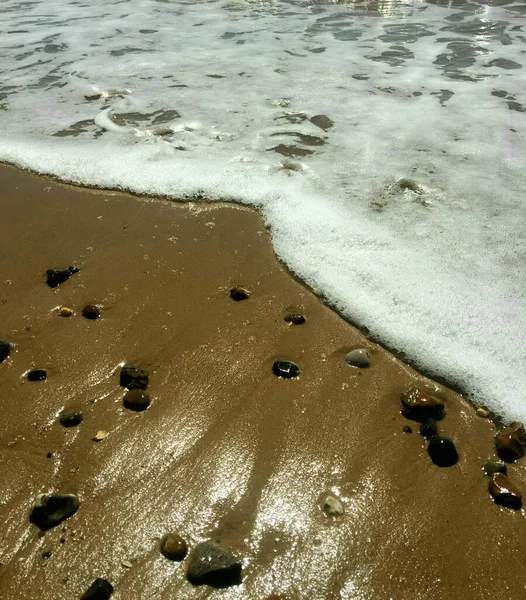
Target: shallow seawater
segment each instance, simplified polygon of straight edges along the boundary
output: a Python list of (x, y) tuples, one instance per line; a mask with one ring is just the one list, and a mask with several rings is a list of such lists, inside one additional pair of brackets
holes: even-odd
[(476, 403), (484, 403), (510, 418), (525, 417), (526, 217), (524, 194), (526, 93), (524, 86), (526, 10), (525, 2), (299, 2), (221, 0), (208, 2), (109, 0), (99, 7), (90, 2), (4, 0), (1, 17), (0, 159), (85, 184), (117, 187), (181, 198), (196, 197), (231, 199), (259, 207), (272, 229), (274, 248), (288, 266), (341, 312), (385, 344), (403, 352), (425, 370), (463, 388)]

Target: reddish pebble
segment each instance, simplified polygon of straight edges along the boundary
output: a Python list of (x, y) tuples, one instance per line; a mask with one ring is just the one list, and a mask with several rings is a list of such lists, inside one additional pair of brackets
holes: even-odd
[(507, 476), (502, 473), (495, 473), (492, 477), (489, 484), (489, 491), (495, 502), (495, 503), (517, 510), (522, 507), (522, 494), (508, 478)]

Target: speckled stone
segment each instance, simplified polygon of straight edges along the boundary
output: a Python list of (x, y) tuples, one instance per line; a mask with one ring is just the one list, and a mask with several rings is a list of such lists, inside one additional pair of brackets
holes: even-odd
[(111, 596), (114, 590), (113, 586), (105, 579), (97, 578), (91, 585), (88, 589), (82, 596), (80, 600), (108, 600)]
[(454, 465), (458, 460), (458, 454), (454, 443), (450, 438), (437, 436), (430, 439), (428, 446), (428, 453), (435, 465), (442, 467), (449, 467)]
[(444, 416), (444, 412), (445, 408), (443, 400), (427, 394), (415, 388), (414, 388), (402, 394), (400, 399), (401, 403), (401, 412), (406, 418), (420, 422), (423, 422), (430, 418), (441, 420)]
[(187, 572), (187, 577), (190, 582), (196, 585), (201, 585), (205, 584), (218, 588), (224, 588), (241, 583), (241, 574), (242, 566), (240, 561), (231, 554), (225, 551), (215, 544), (208, 542), (204, 542), (197, 545), (190, 554)]
[(130, 410), (137, 411), (137, 412), (146, 410), (149, 406), (151, 402), (150, 395), (146, 391), (139, 389), (133, 389), (126, 392), (123, 399), (123, 403), (124, 407)]
[(350, 365), (360, 368), (366, 368), (370, 366), (370, 359), (369, 354), (366, 349), (359, 348), (361, 349), (355, 349), (349, 352), (345, 357), (346, 362)]
[(78, 267), (70, 266), (65, 269), (48, 269), (46, 273), (46, 282), (49, 287), (54, 288), (68, 280), (72, 275), (79, 272), (80, 270)]
[(0, 363), (4, 361), (9, 355), (11, 348), (11, 347), (10, 343), (0, 339)]
[(66, 519), (74, 515), (79, 507), (79, 501), (77, 497), (71, 494), (41, 494), (36, 499), (30, 517), (30, 521), (35, 524), (43, 531), (47, 530), (58, 525)]
[(82, 310), (82, 314), (86, 319), (93, 320), (98, 319), (100, 316), (100, 309), (98, 306), (91, 304), (87, 304)]
[(229, 292), (229, 297), (236, 301), (240, 301), (248, 299), (250, 295), (250, 291), (243, 287), (239, 286), (234, 286), (236, 287), (231, 288)]
[(82, 422), (83, 418), (81, 411), (66, 411), (61, 412), (59, 416), (59, 420), (61, 424), (65, 427), (73, 427), (78, 425)]
[(186, 557), (188, 550), (187, 542), (179, 535), (174, 533), (169, 533), (164, 536), (161, 542), (160, 549), (161, 553), (167, 558), (174, 561), (181, 561)]
[(516, 421), (495, 436), (495, 442), (497, 453), (501, 459), (507, 462), (512, 462), (525, 455), (526, 445), (526, 432), (522, 424), (517, 422)]
[(35, 369), (33, 370), (32, 370), (27, 373), (27, 377), (28, 381), (41, 381), (46, 380), (47, 376), (47, 374), (46, 370), (42, 369)]
[(306, 321), (305, 317), (303, 315), (296, 313), (288, 313), (284, 318), (285, 321), (292, 324), (297, 325), (299, 325), (305, 323)]
[(298, 376), (300, 371), (298, 365), (290, 361), (283, 360), (279, 360), (274, 362), (272, 369), (274, 374), (279, 377), (286, 378), (294, 378)]
[(489, 491), (495, 502), (500, 505), (517, 510), (522, 507), (522, 495), (515, 485), (509, 480), (507, 476), (501, 473), (494, 473), (489, 484)]
[(323, 502), (323, 510), (327, 517), (336, 517), (342, 515), (344, 511), (344, 508), (342, 503), (338, 498), (333, 495), (327, 495)]
[(146, 389), (149, 377), (146, 371), (137, 367), (127, 364), (122, 367), (120, 374), (120, 385), (129, 389)]
[(501, 473), (507, 476), (507, 465), (503, 462), (492, 461), (486, 462), (483, 466), (483, 470), (486, 475), (492, 477), (496, 473)]

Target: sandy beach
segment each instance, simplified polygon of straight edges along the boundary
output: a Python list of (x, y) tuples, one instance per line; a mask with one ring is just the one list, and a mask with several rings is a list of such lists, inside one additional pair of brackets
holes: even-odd
[[(423, 377), (352, 327), (297, 281), (276, 260), (267, 228), (258, 212), (232, 204), (180, 203), (70, 186), (1, 165), (0, 338), (12, 344), (9, 356), (0, 364), (1, 426), (0, 520), (5, 524), (0, 541), (0, 599), (79, 599), (97, 577), (106, 579), (114, 588), (112, 600), (232, 598), (263, 600), (273, 593), (289, 600), (388, 600), (515, 599), (525, 596), (526, 522), (524, 512), (497, 505), (490, 495), (482, 464), (495, 459), (495, 425), (454, 392)], [(191, 551), (209, 539), (242, 562), (242, 583), (222, 589), (188, 582), (188, 557), (180, 562), (168, 560), (158, 549), (165, 533), (179, 533)], [(453, 439), (460, 457), (453, 467), (440, 467), (432, 463), (418, 424), (401, 414), (400, 396), (414, 387), (445, 402), (445, 418), (438, 423), (439, 435)], [(80, 502), (76, 514), (44, 532), (29, 519), (37, 495), (74, 494)], [(125, 363), (148, 371), (151, 405), (144, 412), (126, 409), (118, 374)], [(73, 265), (81, 270), (53, 289), (46, 285), (46, 271)], [(520, 491), (526, 492), (525, 459), (508, 464), (508, 476)], [(286, 380), (272, 372), (276, 360), (294, 361), (300, 376)], [(353, 349), (366, 349), (371, 359), (367, 369), (346, 364), (345, 356)], [(82, 412), (82, 423), (65, 428), (58, 418), (63, 410)], [(344, 514), (328, 516), (323, 503), (329, 494), (342, 504)], [(84, 305), (97, 305), (101, 317), (89, 320), (81, 315)], [(249, 298), (235, 302), (228, 292), (237, 285), (247, 290)], [(46, 380), (27, 381), (31, 369), (45, 369)], [(305, 322), (297, 325), (284, 319), (289, 314), (303, 315)], [(60, 307), (71, 308), (72, 316), (60, 316)]]

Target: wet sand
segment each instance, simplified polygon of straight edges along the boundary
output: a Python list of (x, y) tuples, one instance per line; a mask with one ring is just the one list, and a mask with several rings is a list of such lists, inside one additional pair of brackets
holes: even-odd
[[(291, 600), (517, 599), (525, 595), (526, 522), (524, 512), (497, 506), (490, 497), (482, 463), (494, 458), (494, 423), (477, 416), (473, 408), (457, 394), (422, 377), (345, 322), (286, 272), (276, 259), (261, 216), (252, 210), (228, 204), (182, 204), (67, 186), (1, 165), (0, 338), (15, 344), (9, 358), (0, 365), (1, 428), (0, 519), (5, 525), (0, 540), (0, 599), (70, 600), (81, 596), (97, 576), (108, 579), (116, 589), (111, 600), (233, 598), (262, 600), (273, 592)], [(159, 551), (160, 538), (167, 532), (178, 532), (192, 549), (199, 542), (211, 539), (243, 561), (243, 584), (222, 590), (193, 585), (186, 580), (186, 562), (170, 562)], [(460, 453), (457, 465), (442, 469), (431, 462), (418, 426), (400, 413), (400, 394), (414, 385), (446, 400), (446, 417), (439, 423), (440, 433), (453, 439)], [(44, 534), (28, 519), (36, 495), (50, 492), (78, 494), (81, 506), (75, 515)], [(149, 370), (152, 404), (144, 413), (124, 409), (118, 371), (124, 362)], [(53, 290), (45, 284), (46, 268), (79, 266), (81, 271)], [(327, 518), (319, 504), (328, 491), (338, 496), (346, 507), (343, 516)], [(273, 375), (274, 360), (292, 360), (300, 366), (300, 377), (288, 380)], [(371, 366), (362, 370), (345, 363), (345, 354), (356, 347), (370, 350)], [(83, 423), (66, 429), (57, 418), (66, 407), (83, 411)], [(526, 493), (524, 458), (508, 466), (509, 478)], [(100, 319), (88, 320), (80, 314), (85, 304), (102, 305)], [(236, 303), (227, 292), (236, 285), (247, 287), (251, 297)], [(24, 374), (34, 368), (47, 369), (47, 380), (30, 382)], [(296, 326), (283, 320), (289, 312), (303, 313), (307, 322)], [(59, 316), (56, 309), (64, 304), (75, 311), (70, 318)], [(108, 433), (101, 442), (92, 439), (100, 429)]]

